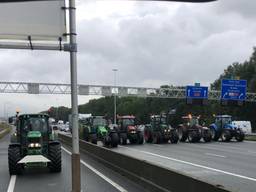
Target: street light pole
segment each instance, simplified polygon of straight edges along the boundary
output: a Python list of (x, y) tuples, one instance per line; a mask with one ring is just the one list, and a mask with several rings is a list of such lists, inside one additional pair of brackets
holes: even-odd
[(112, 70), (114, 73), (114, 85), (115, 89), (113, 90), (115, 90), (114, 95), (114, 124), (116, 124), (116, 72), (119, 70), (115, 69), (112, 69)]
[(80, 163), (79, 142), (78, 121), (78, 97), (77, 76), (77, 53), (76, 32), (76, 13), (75, 0), (69, 0), (69, 24), (70, 42), (69, 47), (70, 45), (70, 64), (71, 74), (70, 72), (71, 78), (71, 95), (72, 117), (72, 129), (73, 127), (72, 134), (72, 192), (80, 192), (81, 190), (81, 182)]

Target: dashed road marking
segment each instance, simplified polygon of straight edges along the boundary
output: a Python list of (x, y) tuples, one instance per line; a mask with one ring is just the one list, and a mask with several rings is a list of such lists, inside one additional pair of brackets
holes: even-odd
[(228, 157), (216, 154), (210, 153), (205, 153), (205, 155), (217, 157), (226, 158)]
[(10, 179), (10, 181), (8, 187), (7, 192), (14, 192), (15, 185), (17, 176), (16, 175), (12, 175)]

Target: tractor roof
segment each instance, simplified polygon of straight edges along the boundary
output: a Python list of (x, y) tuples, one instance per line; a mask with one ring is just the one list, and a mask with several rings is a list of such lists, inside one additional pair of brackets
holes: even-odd
[(127, 115), (123, 116), (118, 116), (119, 119), (135, 119), (135, 116), (131, 115)]
[(49, 119), (49, 115), (45, 114), (23, 114), (19, 115), (19, 118), (32, 117), (48, 117)]
[(231, 118), (233, 116), (227, 115), (218, 115), (214, 117), (218, 118)]

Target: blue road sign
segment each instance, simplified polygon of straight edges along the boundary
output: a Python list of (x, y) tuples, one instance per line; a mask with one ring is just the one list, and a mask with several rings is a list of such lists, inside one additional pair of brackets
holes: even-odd
[(243, 101), (247, 98), (246, 97), (247, 81), (245, 80), (235, 80), (223, 79), (222, 82), (221, 95), (221, 99), (224, 100), (234, 100)]
[(186, 96), (187, 98), (196, 99), (207, 99), (208, 97), (208, 87), (196, 86), (187, 86), (186, 89)]

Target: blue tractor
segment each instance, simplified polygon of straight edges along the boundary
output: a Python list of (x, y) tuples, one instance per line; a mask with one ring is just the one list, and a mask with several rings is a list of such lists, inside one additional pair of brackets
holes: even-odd
[(215, 123), (211, 124), (210, 127), (212, 138), (214, 141), (218, 141), (220, 137), (222, 139), (220, 140), (227, 142), (234, 138), (238, 141), (240, 142), (244, 140), (245, 135), (242, 129), (238, 128), (232, 124), (232, 116), (228, 115), (218, 115), (216, 116), (215, 117)]

